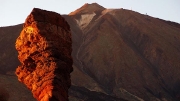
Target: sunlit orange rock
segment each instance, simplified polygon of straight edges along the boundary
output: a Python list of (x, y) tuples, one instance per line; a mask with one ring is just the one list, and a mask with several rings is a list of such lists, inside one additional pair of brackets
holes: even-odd
[(71, 83), (70, 78), (70, 74), (73, 70), (72, 65), (72, 61), (71, 54), (72, 50), (71, 45), (72, 44), (71, 37), (70, 28), (68, 24), (61, 15), (54, 12), (52, 12), (35, 8), (34, 8), (31, 13), (27, 18), (24, 24), (23, 30), (21, 32), (19, 37), (17, 38), (15, 46), (18, 52), (18, 58), (21, 63), (16, 70), (16, 75), (18, 76), (18, 80), (26, 85), (32, 92), (34, 97), (39, 101), (68, 101), (68, 88), (70, 87)]

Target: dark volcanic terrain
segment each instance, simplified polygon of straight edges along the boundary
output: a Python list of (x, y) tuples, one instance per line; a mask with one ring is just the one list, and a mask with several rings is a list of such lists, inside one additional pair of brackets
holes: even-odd
[[(129, 10), (123, 9), (107, 9), (95, 3), (91, 4), (86, 4), (68, 15), (62, 15), (70, 25), (72, 33), (72, 46), (73, 50), (72, 55), (74, 64), (73, 65), (74, 70), (71, 75), (72, 85), (69, 91), (69, 100), (72, 101), (180, 101), (180, 28), (180, 24), (173, 22), (163, 20)], [(22, 29), (22, 24), (14, 26), (4, 27), (0, 27), (0, 71), (4, 74), (11, 74), (10, 71), (14, 71), (19, 63), (17, 57), (17, 53), (14, 47), (15, 41)], [(6, 82), (4, 79), (0, 78), (0, 82)], [(16, 93), (20, 92), (18, 89)], [(15, 101), (20, 101), (20, 99)]]

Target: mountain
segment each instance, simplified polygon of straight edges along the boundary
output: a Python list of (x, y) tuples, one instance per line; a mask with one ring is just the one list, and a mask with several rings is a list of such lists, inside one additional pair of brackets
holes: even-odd
[[(7, 71), (14, 71), (16, 67), (14, 66), (18, 66), (19, 62), (17, 58), (17, 51), (15, 51), (15, 44), (16, 38), (17, 38), (19, 34), (22, 29), (22, 24), (18, 24), (20, 25), (5, 27), (0, 27), (0, 37), (1, 35), (0, 40), (0, 73), (5, 73)], [(8, 63), (8, 61), (11, 61), (11, 63)]]
[[(70, 101), (179, 101), (180, 97), (180, 24), (173, 22), (163, 20), (158, 18), (154, 18), (148, 15), (141, 14), (137, 12), (121, 8), (119, 9), (107, 9), (96, 3), (86, 4), (68, 15), (62, 15), (70, 25), (72, 36), (72, 46), (73, 50), (72, 55), (74, 64), (73, 65), (74, 70), (71, 74), (72, 85), (69, 91)], [(0, 43), (1, 50), (0, 51), (0, 68), (3, 73), (14, 70), (17, 66), (17, 53), (14, 47), (15, 40), (19, 34), (22, 28), (21, 24), (16, 26), (4, 27), (0, 28), (0, 34), (1, 38)]]

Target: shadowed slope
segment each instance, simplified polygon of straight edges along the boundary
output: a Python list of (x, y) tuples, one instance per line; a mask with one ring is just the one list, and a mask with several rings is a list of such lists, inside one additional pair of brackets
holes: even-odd
[[(106, 9), (100, 13), (95, 11), (86, 12), (91, 18), (82, 19), (85, 14), (80, 12), (79, 10), (75, 11), (81, 17), (79, 17), (70, 14), (71, 17), (76, 20), (77, 23), (82, 30), (82, 40), (79, 47), (78, 51), (75, 57), (79, 60), (80, 67), (76, 66), (87, 75), (88, 75), (96, 81), (100, 88), (107, 94), (121, 96), (122, 94), (120, 90), (121, 88), (125, 89), (129, 92), (147, 101), (152, 100), (162, 99), (175, 100), (179, 94), (177, 88), (179, 87), (177, 84), (180, 70), (179, 65), (180, 55), (179, 50), (180, 46), (179, 37), (180, 28), (175, 24), (170, 24), (168, 22), (137, 13), (132, 11), (121, 9)], [(79, 24), (80, 20), (81, 22), (85, 21), (87, 25)], [(92, 17), (91, 14), (95, 14)], [(91, 19), (87, 22), (87, 19)]]
[[(1, 35), (0, 40), (0, 73), (6, 73), (6, 71), (14, 71), (16, 67), (19, 63), (19, 61), (17, 59), (17, 51), (13, 50), (16, 48), (14, 48), (14, 44), (16, 40), (17, 36), (18, 38), (18, 32), (19, 34), (22, 28), (22, 24), (19, 25), (6, 27), (0, 27), (0, 37)], [(6, 63), (9, 61), (11, 61), (11, 63)]]
[[(16, 76), (14, 75), (4, 75), (0, 74), (0, 95), (3, 94), (4, 94), (3, 97), (9, 97), (7, 98), (9, 99), (4, 101), (36, 101), (33, 97), (31, 93), (23, 84), (18, 81)], [(4, 90), (2, 93), (1, 89), (4, 89), (6, 91), (8, 92), (4, 92)]]

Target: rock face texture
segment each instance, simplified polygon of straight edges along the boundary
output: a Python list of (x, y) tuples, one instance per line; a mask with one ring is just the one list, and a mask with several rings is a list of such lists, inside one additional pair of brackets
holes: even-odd
[(71, 37), (70, 28), (68, 24), (62, 16), (56, 13), (35, 8), (34, 8), (31, 13), (27, 18), (24, 24), (23, 29), (20, 34), (16, 41), (16, 45), (15, 46), (18, 52), (18, 57), (21, 64), (16, 70), (16, 75), (18, 76), (18, 80), (26, 85), (32, 92), (34, 97), (39, 101), (68, 101), (68, 89), (71, 85), (70, 74), (73, 70), (72, 65), (71, 51), (72, 52), (71, 43), (72, 45)]

